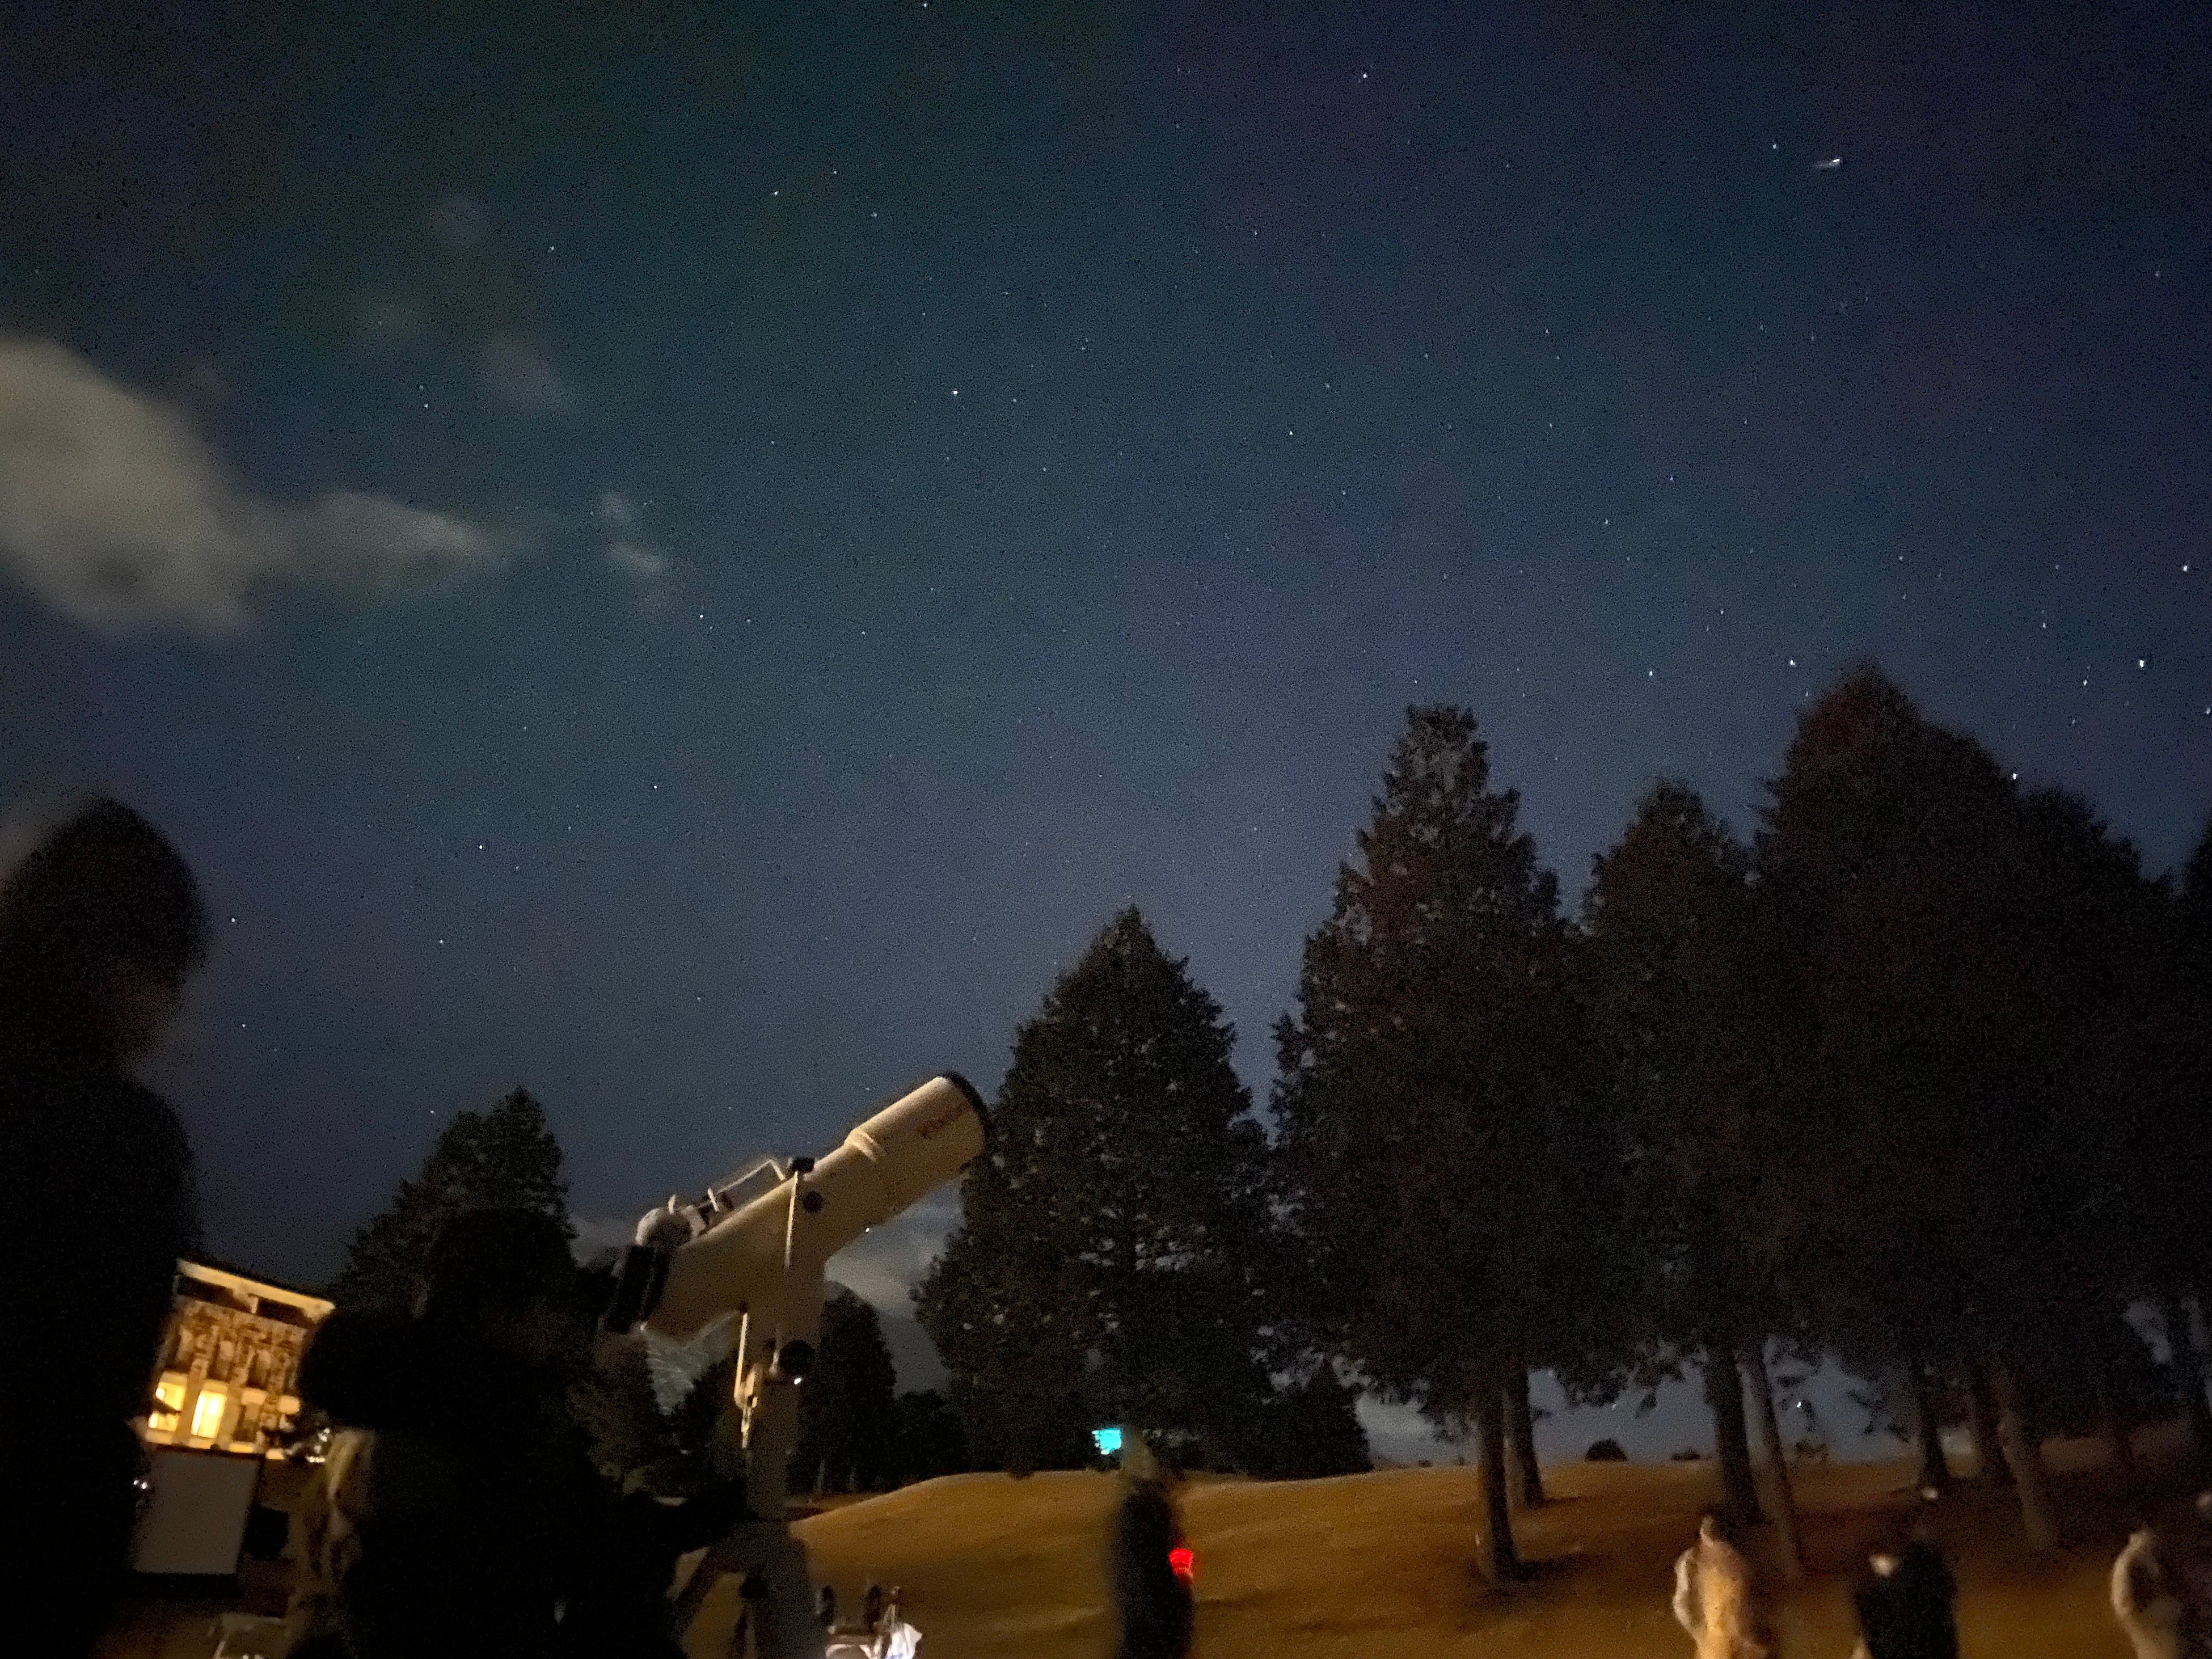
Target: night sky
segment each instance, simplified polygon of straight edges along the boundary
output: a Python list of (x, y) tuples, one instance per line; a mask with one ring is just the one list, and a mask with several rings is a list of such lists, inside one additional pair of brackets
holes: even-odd
[(2188, 7), (1535, 6), (1038, 7), (903, 0), (763, 11), (705, 5), (173, 9), (58, 6), (0, 46), (0, 791), (106, 786), (168, 828), (204, 878), (218, 936), (191, 1027), (158, 1070), (199, 1148), (212, 1247), (273, 1273), (317, 1279), (452, 1113), (521, 1082), (546, 1103), (586, 1219), (625, 1217), (760, 1150), (817, 1150), (880, 1098), (945, 1066), (994, 1087), (1016, 1024), (1116, 906), (1133, 900), (1238, 1025), (1238, 1064), (1264, 1100), (1276, 1018), (1408, 702), (1466, 702), (1571, 896), (1655, 775), (1686, 775), (1741, 830), (1807, 698), (1866, 656), (2029, 779), (2081, 787), (2160, 871), (2185, 858), (2212, 805), (2210, 56)]

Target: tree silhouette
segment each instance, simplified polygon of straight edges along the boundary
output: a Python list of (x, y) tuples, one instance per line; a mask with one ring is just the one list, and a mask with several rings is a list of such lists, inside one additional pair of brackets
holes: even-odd
[(1204, 1457), (1226, 1467), (1249, 1468), (1272, 1389), (1263, 1359), (1270, 1352), (1265, 1143), (1229, 1058), (1233, 1035), (1213, 1000), (1160, 948), (1133, 908), (1110, 921), (1020, 1030), (994, 1111), (994, 1146), (963, 1178), (962, 1221), (917, 1292), (918, 1314), (946, 1364), (975, 1452), (1015, 1471), (1085, 1462), (1090, 1426), (1109, 1422), (1194, 1437)]
[(875, 1309), (843, 1285), (832, 1285), (823, 1305), (816, 1362), (799, 1392), (799, 1429), (791, 1465), (803, 1480), (811, 1475), (817, 1491), (845, 1492), (879, 1490), (890, 1480), (896, 1431), (895, 1367)]
[(1979, 744), (1931, 725), (1898, 688), (1869, 668), (1847, 677), (1802, 719), (1765, 811), (1756, 861), (1777, 908), (1802, 994), (1807, 1042), (1791, 1073), (1791, 1107), (1813, 1140), (1804, 1159), (1807, 1282), (1820, 1288), (1823, 1328), (1911, 1366), (1938, 1357), (1986, 1388), (2032, 1541), (2050, 1548), (2057, 1535), (2022, 1362), (2074, 1317), (2068, 1289), (2051, 1273), (2052, 1225), (2071, 1200), (2063, 1158), (2068, 1067), (2060, 1063), (2060, 948), (2030, 810)]
[(1584, 913), (1595, 1041), (1611, 1075), (1626, 1163), (1639, 1301), (1656, 1337), (1700, 1357), (1727, 1512), (1741, 1524), (1760, 1519), (1738, 1364), (1757, 1358), (1767, 1335), (1788, 1325), (1781, 1293), (1791, 1217), (1780, 1172), (1793, 1152), (1776, 1097), (1785, 1024), (1770, 937), (1747, 853), (1686, 785), (1668, 781), (1652, 788), (1615, 847), (1596, 859)]
[(896, 1397), (894, 1413), (893, 1479), (903, 1484), (966, 1471), (969, 1467), (966, 1435), (957, 1412), (944, 1395), (933, 1390), (904, 1392)]
[(561, 1148), (537, 1099), (518, 1086), (486, 1111), (464, 1110), (447, 1123), (416, 1176), (403, 1182), (386, 1207), (359, 1227), (349, 1243), (344, 1264), (330, 1288), (333, 1299), (344, 1306), (378, 1305), (404, 1308), (413, 1302), (429, 1250), (448, 1220), (468, 1210), (495, 1207), (531, 1208), (555, 1218), (573, 1237)]
[(1504, 1469), (1507, 1390), (1533, 1359), (1559, 1345), (1605, 1273), (1606, 1155), (1584, 1120), (1574, 1066), (1576, 1018), (1554, 878), (1537, 865), (1533, 841), (1516, 829), (1517, 794), (1489, 790), (1487, 752), (1467, 710), (1433, 706), (1411, 709), (1353, 860), (1339, 870), (1334, 914), (1306, 942), (1297, 1014), (1279, 1025), (1281, 1189), (1301, 1238), (1318, 1263), (1345, 1351), (1371, 1382), (1446, 1425), (1471, 1424), (1481, 1446), (1487, 1570), (1498, 1580), (1517, 1573)]

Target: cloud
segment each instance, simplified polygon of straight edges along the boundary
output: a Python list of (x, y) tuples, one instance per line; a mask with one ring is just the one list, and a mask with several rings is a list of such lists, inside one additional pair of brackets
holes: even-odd
[(482, 388), (495, 401), (518, 414), (559, 416), (574, 412), (575, 396), (550, 361), (536, 349), (511, 337), (499, 336), (484, 342), (478, 352), (477, 379)]
[(651, 580), (665, 575), (669, 568), (669, 560), (665, 555), (652, 548), (632, 543), (618, 541), (609, 545), (607, 553), (610, 562), (618, 568), (623, 569), (642, 580)]
[(1375, 1456), (1398, 1463), (1450, 1462), (1460, 1455), (1413, 1406), (1385, 1401), (1364, 1393), (1355, 1401), (1355, 1411)]
[(109, 380), (85, 359), (52, 342), (0, 337), (0, 567), (52, 608), (94, 629), (172, 624), (217, 633), (242, 625), (254, 594), (272, 581), (317, 580), (373, 591), (448, 576), (489, 565), (497, 554), (494, 538), (472, 523), (376, 495), (337, 490), (301, 506), (272, 502), (246, 491), (179, 410)]
[(665, 551), (647, 544), (636, 535), (642, 520), (638, 504), (620, 492), (609, 490), (602, 494), (597, 514), (599, 526), (611, 537), (605, 551), (609, 564), (635, 578), (647, 591), (646, 599), (654, 601), (662, 596), (661, 584), (670, 574), (673, 564)]
[[(846, 1286), (877, 1310), (901, 1389), (944, 1388), (947, 1373), (933, 1346), (915, 1317), (910, 1293), (958, 1218), (957, 1194), (943, 1192), (858, 1240), (827, 1263), (826, 1279)], [(580, 1263), (630, 1243), (636, 1218), (570, 1213), (576, 1232), (573, 1251)]]
[(611, 1250), (619, 1251), (634, 1242), (636, 1217), (591, 1216), (572, 1212), (569, 1217), (575, 1235), (572, 1242), (572, 1251), (579, 1263), (586, 1263)]
[(912, 1291), (941, 1250), (960, 1213), (957, 1193), (940, 1193), (866, 1234), (833, 1257), (828, 1266), (829, 1277), (847, 1286), (883, 1315), (913, 1318)]
[(900, 1389), (942, 1388), (947, 1377), (942, 1360), (915, 1317), (911, 1292), (941, 1250), (960, 1213), (957, 1191), (943, 1191), (866, 1235), (832, 1258), (827, 1265), (827, 1278), (847, 1287), (877, 1310), (886, 1342), (892, 1354)]

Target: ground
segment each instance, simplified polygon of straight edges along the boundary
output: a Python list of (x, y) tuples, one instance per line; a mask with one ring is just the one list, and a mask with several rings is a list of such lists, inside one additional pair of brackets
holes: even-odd
[[(1547, 1470), (1553, 1501), (1521, 1518), (1518, 1534), (1534, 1570), (1528, 1582), (1494, 1590), (1476, 1572), (1480, 1498), (1471, 1469), (1407, 1469), (1304, 1483), (1194, 1480), (1184, 1494), (1188, 1528), (1199, 1556), (1197, 1659), (1421, 1659), (1480, 1655), (1508, 1659), (1688, 1659), (1690, 1646), (1668, 1613), (1672, 1563), (1713, 1493), (1711, 1465), (1572, 1465)], [(1102, 1659), (1110, 1650), (1103, 1609), (1103, 1543), (1115, 1486), (1106, 1475), (1051, 1473), (1018, 1481), (999, 1474), (952, 1477), (832, 1508), (799, 1524), (817, 1578), (836, 1584), (842, 1606), (855, 1606), (868, 1581), (899, 1586), (929, 1659)], [(2055, 1443), (2050, 1448), (2069, 1547), (2058, 1559), (2039, 1562), (2021, 1546), (2016, 1505), (1969, 1478), (1936, 1511), (1937, 1527), (1959, 1574), (1964, 1659), (2129, 1659), (2106, 1601), (2108, 1566), (2124, 1534), (2119, 1489), (2092, 1446)], [(1850, 1571), (1888, 1517), (1913, 1509), (1910, 1467), (1893, 1463), (1796, 1468), (1813, 1572), (1781, 1610), (1784, 1659), (1846, 1659), (1856, 1639), (1846, 1598)], [(205, 1659), (217, 1596), (144, 1598), (102, 1659)], [(688, 1644), (693, 1659), (726, 1659), (733, 1600), (726, 1582), (709, 1596)], [(246, 1598), (265, 1607), (282, 1588), (255, 1579)]]
[[(1519, 1535), (1535, 1571), (1528, 1582), (1497, 1592), (1474, 1571), (1480, 1498), (1471, 1469), (1411, 1469), (1298, 1483), (1195, 1482), (1186, 1492), (1186, 1523), (1200, 1561), (1196, 1655), (1295, 1659), (1384, 1659), (1492, 1655), (1523, 1659), (1687, 1659), (1691, 1646), (1669, 1613), (1672, 1563), (1713, 1493), (1711, 1465), (1576, 1465), (1547, 1471), (1553, 1501), (1522, 1518)], [(1092, 1659), (1111, 1651), (1103, 1605), (1103, 1543), (1115, 1486), (1107, 1476), (1055, 1473), (1024, 1480), (979, 1474), (937, 1480), (819, 1515), (799, 1526), (816, 1571), (851, 1606), (871, 1579), (897, 1586), (934, 1659)], [(1940, 1507), (1936, 1523), (1961, 1581), (1960, 1615), (1965, 1659), (2129, 1659), (2106, 1599), (2109, 1565), (2124, 1534), (2118, 1490), (2087, 1446), (2052, 1445), (2071, 1547), (2056, 1562), (2037, 1562), (2021, 1544), (2016, 1504), (1970, 1480)], [(1783, 1655), (1846, 1659), (1856, 1638), (1846, 1597), (1851, 1570), (1887, 1517), (1916, 1506), (1907, 1464), (1799, 1468), (1812, 1575), (1781, 1610)], [(726, 1587), (709, 1599), (689, 1645), (692, 1659), (724, 1659), (732, 1607)]]

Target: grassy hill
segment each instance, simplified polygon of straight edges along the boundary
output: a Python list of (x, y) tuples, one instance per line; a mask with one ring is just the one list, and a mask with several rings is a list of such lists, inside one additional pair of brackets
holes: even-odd
[[(1686, 1659), (1690, 1646), (1668, 1612), (1672, 1563), (1713, 1492), (1711, 1465), (1574, 1465), (1547, 1472), (1555, 1500), (1522, 1520), (1522, 1547), (1537, 1569), (1529, 1582), (1499, 1592), (1474, 1569), (1479, 1498), (1472, 1469), (1406, 1469), (1308, 1482), (1194, 1481), (1185, 1491), (1186, 1522), (1200, 1559), (1197, 1655), (1280, 1659), (1432, 1659), (1442, 1654), (1541, 1659)], [(834, 1583), (848, 1607), (871, 1579), (900, 1586), (932, 1659), (1103, 1659), (1111, 1640), (1103, 1610), (1103, 1546), (1115, 1484), (1104, 1475), (1050, 1473), (1020, 1481), (997, 1475), (955, 1476), (828, 1511), (800, 1524), (817, 1578)], [(2052, 1446), (2071, 1547), (2062, 1559), (2039, 1563), (2023, 1551), (2009, 1495), (1967, 1482), (1937, 1510), (1936, 1523), (1961, 1582), (1961, 1626), (1966, 1659), (2128, 1659), (2105, 1600), (2108, 1565), (2124, 1535), (2119, 1495), (2087, 1446)], [(1856, 1639), (1846, 1595), (1851, 1571), (1888, 1516), (1915, 1507), (1909, 1466), (1890, 1463), (1799, 1468), (1813, 1574), (1781, 1613), (1784, 1656), (1848, 1656)], [(692, 1659), (724, 1659), (735, 1606), (726, 1582), (712, 1594), (691, 1633)]]

